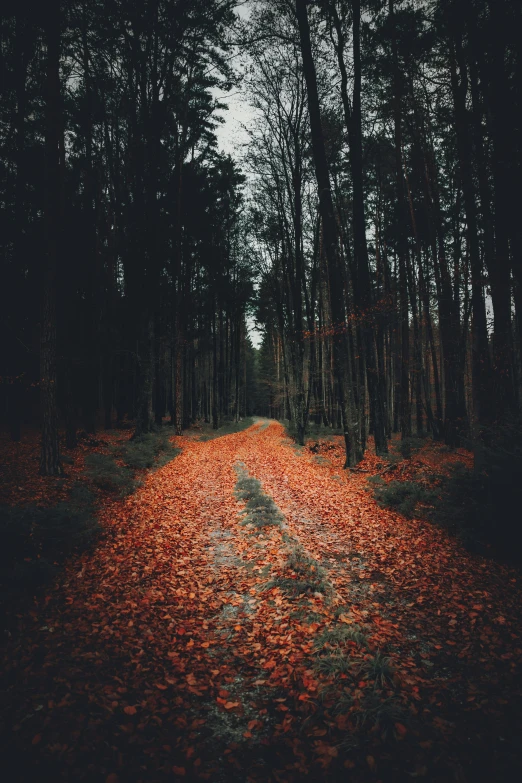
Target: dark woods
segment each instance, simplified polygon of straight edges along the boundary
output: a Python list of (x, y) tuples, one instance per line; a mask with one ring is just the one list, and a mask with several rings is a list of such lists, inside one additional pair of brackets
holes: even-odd
[(520, 402), (521, 236), (519, 219), (521, 183), (521, 53), (522, 9), (518, 2), (467, 0), (308, 3), (298, 0), (295, 4), (268, 2), (256, 6), (249, 89), (258, 113), (249, 156), (255, 165), (253, 225), (261, 258), (260, 308), (267, 335), (261, 353), (272, 377), (271, 415), (292, 417), (301, 443), (310, 414), (317, 424), (343, 427), (348, 466), (359, 462), (371, 432), (377, 453), (386, 453), (391, 433), (400, 432), (403, 439), (428, 433), (452, 447), (473, 444), (478, 456), (503, 425), (516, 429)]
[(2, 407), (14, 440), (20, 437), (21, 421), (31, 422), (37, 414), (39, 397), (42, 444), (40, 471), (44, 474), (61, 474), (57, 424), (65, 426), (67, 447), (75, 446), (77, 427), (91, 434), (102, 422), (106, 428), (132, 418), (137, 434), (146, 433), (168, 415), (177, 432), (197, 418), (239, 417), (246, 414), (245, 358), (248, 347), (245, 325), (245, 306), (250, 294), (250, 278), (240, 242), (243, 178), (232, 160), (217, 152), (215, 136), (217, 102), (211, 91), (233, 80), (227, 63), (229, 31), (234, 21), (230, 2), (122, 2), (34, 3), (22, 0), (3, 13), (1, 33), (2, 133)]
[[(522, 247), (521, 227), (522, 7), (516, 0), (322, 0), (260, 0), (251, 4), (247, 23), (234, 15), (234, 2), (173, 0), (84, 2), (33, 4), (26, 0), (11, 5), (1, 19), (2, 232), (2, 410), (16, 440), (22, 422), (34, 419), (39, 402), (42, 437), (41, 473), (60, 474), (58, 426), (64, 426), (67, 446), (74, 446), (77, 426), (89, 432), (131, 419), (138, 436), (169, 418), (177, 433), (200, 417), (213, 422), (254, 412), (291, 420), (301, 444), (311, 421), (344, 432), (347, 467), (360, 462), (372, 434), (377, 453), (386, 454), (391, 434), (431, 436), (452, 447), (473, 444), (478, 467), (500, 431), (516, 444), (521, 391)], [(232, 89), (234, 57), (248, 54), (244, 88), (251, 108), (250, 141), (243, 165), (250, 185), (231, 158), (218, 153), (216, 89)], [(255, 318), (264, 336), (259, 352), (251, 348), (246, 317)]]

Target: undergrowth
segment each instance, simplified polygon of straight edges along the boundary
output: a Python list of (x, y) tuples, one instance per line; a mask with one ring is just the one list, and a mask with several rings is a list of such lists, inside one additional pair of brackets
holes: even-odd
[(396, 725), (398, 721), (404, 720), (405, 711), (401, 703), (397, 697), (392, 695), (383, 700), (377, 693), (370, 691), (365, 696), (354, 713), (357, 728), (361, 729), (365, 727), (374, 732), (378, 732), (384, 740), (397, 738)]
[(30, 596), (52, 579), (67, 556), (74, 551), (81, 551), (89, 547), (99, 534), (101, 529), (95, 517), (93, 496), (86, 487), (78, 483), (72, 489), (68, 499), (50, 508), (44, 508), (34, 505), (0, 507), (0, 537), (2, 541), (0, 552), (0, 614), (5, 615), (11, 603), (24, 596)]
[(85, 459), (86, 471), (90, 480), (101, 490), (117, 494), (122, 498), (134, 492), (141, 484), (140, 480), (135, 476), (134, 471), (162, 467), (176, 457), (181, 451), (172, 445), (167, 431), (161, 429), (153, 432), (132, 438), (112, 448), (111, 454), (90, 454)]
[(175, 448), (171, 443), (168, 432), (162, 429), (158, 431), (153, 432), (136, 437), (126, 441), (120, 449), (114, 452), (121, 457), (124, 463), (129, 467), (135, 469), (146, 469), (154, 467), (162, 467), (180, 453), (180, 450)]
[(435, 492), (429, 489), (424, 485), (415, 481), (392, 481), (387, 483), (379, 477), (372, 477), (371, 483), (374, 485), (374, 495), (379, 505), (391, 508), (410, 518), (415, 516), (419, 512), (422, 507), (433, 505), (436, 500), (436, 496)]
[[(467, 548), (485, 555), (495, 553), (508, 560), (520, 563), (522, 559), (522, 526), (518, 523), (519, 510), (522, 506), (522, 420), (511, 418), (489, 431), (484, 430), (480, 439), (475, 445), (475, 469), (470, 469), (458, 462), (448, 466), (443, 474), (434, 473), (421, 481), (384, 481), (379, 475), (369, 478), (376, 500), (382, 506), (390, 507), (408, 517), (418, 517), (444, 527), (458, 537)], [(405, 447), (408, 454), (418, 447), (416, 443)]]
[[(85, 456), (85, 479), (73, 484), (67, 499), (47, 508), (34, 504), (22, 506), (0, 506), (0, 538), (2, 545), (0, 552), (0, 615), (4, 620), (9, 616), (14, 617), (18, 600), (33, 595), (54, 577), (68, 555), (83, 550), (91, 544), (101, 530), (96, 518), (93, 494), (88, 486), (124, 499), (142, 484), (135, 471), (163, 466), (180, 452), (171, 445), (167, 432), (160, 430), (110, 447), (108, 441), (81, 436), (88, 446), (110, 448), (110, 453), (90, 453)], [(64, 455), (61, 460), (68, 465), (74, 464), (72, 457)]]
[(321, 651), (327, 648), (336, 648), (344, 645), (348, 642), (354, 642), (357, 646), (367, 647), (368, 643), (367, 636), (359, 626), (355, 624), (349, 625), (340, 624), (324, 630), (317, 638), (314, 643), (314, 647), (316, 651)]
[(88, 454), (85, 459), (86, 471), (88, 478), (92, 481), (95, 486), (104, 491), (112, 493), (117, 493), (121, 498), (133, 493), (139, 485), (139, 481), (135, 480), (133, 472), (130, 468), (119, 465), (111, 455), (101, 454)]

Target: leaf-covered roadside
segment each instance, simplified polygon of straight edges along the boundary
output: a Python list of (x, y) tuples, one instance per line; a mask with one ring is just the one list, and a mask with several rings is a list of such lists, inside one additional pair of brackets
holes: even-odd
[(89, 548), (103, 531), (97, 520), (97, 506), (130, 494), (139, 488), (144, 471), (164, 465), (178, 454), (167, 428), (134, 439), (126, 429), (107, 431), (101, 437), (80, 433), (77, 447), (63, 453), (62, 458), (67, 470), (61, 477), (42, 477), (35, 471), (40, 456), (37, 433), (27, 433), (23, 441), (15, 442), (0, 438), (0, 538), (2, 545), (0, 556), (0, 622), (7, 634), (16, 626), (16, 615), (24, 611), (24, 606), (54, 578), (68, 556)]
[(1, 741), (19, 780), (156, 781), (176, 779), (288, 781), (313, 780), (396, 781), (417, 777), (432, 781), (517, 779), (520, 767), (517, 745), (520, 727), (520, 588), (516, 572), (466, 552), (444, 531), (380, 508), (366, 491), (366, 474), (340, 472), (335, 448), (321, 465), (310, 452), (297, 453), (283, 437), (282, 427), (273, 422), (206, 443), (177, 438), (184, 451), (176, 460), (148, 476), (134, 495), (105, 502), (100, 519), (108, 533), (95, 549), (70, 562), (65, 574), (22, 625), (5, 650)]

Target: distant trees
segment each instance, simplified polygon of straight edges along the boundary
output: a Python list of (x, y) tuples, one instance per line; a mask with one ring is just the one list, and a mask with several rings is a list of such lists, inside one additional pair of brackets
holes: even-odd
[(256, 235), (267, 263), (262, 275), (273, 290), (284, 287), (285, 271), (296, 255), (279, 228), (293, 216), (289, 203), (266, 198), (266, 191), (279, 192), (284, 170), (308, 170), (313, 159), (316, 177), (308, 180), (307, 213), (303, 223), (302, 282), (303, 310), (281, 297), (278, 315), (262, 307), (258, 317), (265, 318), (266, 340), (283, 346), (276, 360), (291, 403), (301, 397), (294, 373), (284, 374), (290, 353), (288, 323), (293, 318), (292, 334), (299, 332), (299, 316), (305, 336), (303, 380), (312, 417), (320, 410), (324, 423), (344, 424), (348, 465), (359, 460), (371, 431), (378, 454), (386, 451), (389, 435), (396, 430), (405, 438), (428, 431), (452, 447), (471, 439), (478, 445), (493, 427), (519, 410), (521, 386), (520, 224), (513, 210), (520, 202), (520, 81), (522, 7), (511, 0), (426, 0), (417, 4), (404, 0), (368, 3), (357, 0), (325, 0), (316, 4), (300, 0), (259, 0), (248, 26), (252, 39), (263, 44), (262, 62), (254, 42), (252, 86), (266, 82), (268, 63), (288, 78), (287, 58), (292, 57), (294, 79), (306, 78), (306, 111), (300, 115), (300, 165), (294, 148), (274, 143), (273, 119), (281, 104), (280, 93), (267, 93), (252, 145), (258, 154), (261, 139), (269, 139), (271, 167), (254, 177), (255, 199), (263, 199), (265, 231)]

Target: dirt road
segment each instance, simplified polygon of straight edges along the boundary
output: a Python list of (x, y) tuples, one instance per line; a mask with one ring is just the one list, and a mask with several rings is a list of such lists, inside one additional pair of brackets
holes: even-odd
[(277, 422), (260, 421), (246, 431), (205, 442), (192, 438), (177, 439), (182, 455), (152, 474), (131, 498), (104, 506), (101, 517), (107, 532), (95, 550), (71, 562), (62, 577), (4, 648), (4, 696), (2, 704), (2, 747), (12, 765), (11, 781), (63, 780), (130, 783), (175, 780), (299, 781), (304, 780), (403, 781), (411, 777), (434, 781), (504, 781), (522, 778), (519, 753), (521, 706), (520, 578), (513, 570), (467, 553), (443, 531), (376, 507), (363, 474), (343, 473), (338, 451), (322, 459), (292, 445)]

